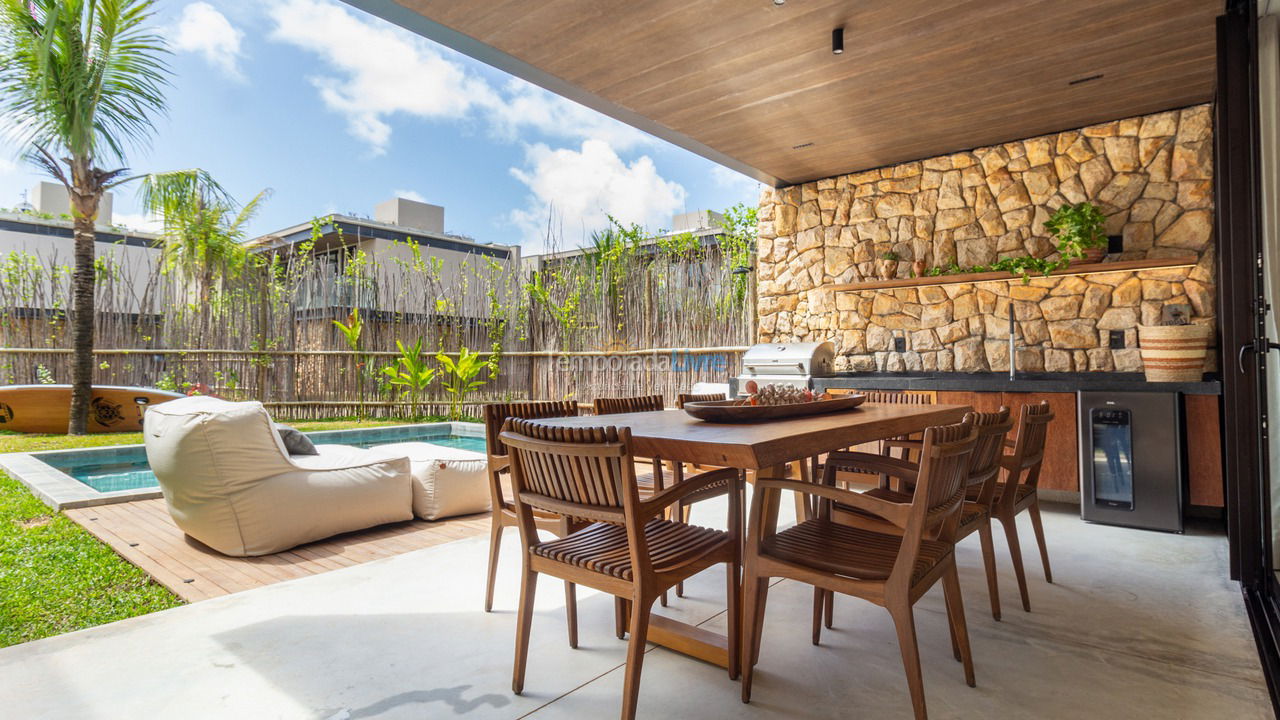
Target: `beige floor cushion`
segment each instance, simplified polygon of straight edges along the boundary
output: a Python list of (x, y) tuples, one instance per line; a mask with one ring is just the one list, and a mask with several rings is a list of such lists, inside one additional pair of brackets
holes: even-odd
[(410, 459), (413, 479), (413, 511), (417, 517), (428, 520), (436, 520), (461, 515), (487, 512), (492, 508), (487, 477), (485, 456), (478, 452), (440, 446), (422, 442), (408, 442), (377, 446), (377, 450), (386, 454), (406, 456)]
[(352, 447), (327, 445), (317, 446), (318, 456), (288, 456), (266, 410), (257, 402), (233, 403), (207, 397), (177, 399), (146, 410), (144, 438), (148, 460), (157, 477), (172, 519), (187, 534), (217, 551), (237, 557), (270, 554), (334, 535), (413, 518), (409, 459)]

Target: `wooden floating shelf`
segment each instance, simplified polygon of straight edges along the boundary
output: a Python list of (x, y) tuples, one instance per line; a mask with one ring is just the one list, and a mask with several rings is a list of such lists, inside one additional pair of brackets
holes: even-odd
[[(836, 292), (851, 292), (965, 284), (988, 282), (1020, 282), (1023, 277), (1004, 271), (989, 271), (989, 272), (870, 281), (828, 285), (827, 288)], [(1117, 261), (1074, 265), (1051, 272), (1048, 277), (1062, 277), (1162, 269), (1191, 268), (1199, 263), (1198, 256), (1181, 256)], [(1029, 275), (1030, 279), (1044, 278), (1042, 274), (1037, 273)]]

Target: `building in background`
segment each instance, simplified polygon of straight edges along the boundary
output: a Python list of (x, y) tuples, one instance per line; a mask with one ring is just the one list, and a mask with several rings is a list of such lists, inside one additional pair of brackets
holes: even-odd
[[(74, 259), (74, 235), (67, 189), (59, 183), (40, 182), (30, 193), (30, 200), (13, 209), (0, 209), (0, 262), (13, 271), (6, 274), (5, 288), (0, 289), (0, 305), (45, 311), (62, 306), (59, 299), (68, 295), (52, 291), (55, 277), (67, 282)], [(163, 243), (158, 235), (135, 231), (113, 225), (111, 192), (102, 197), (96, 231), (95, 255), (110, 271), (130, 279), (121, 287), (128, 288), (127, 296), (112, 305), (118, 311), (137, 310), (138, 301), (146, 292), (162, 259)], [(33, 284), (16, 278), (38, 279)]]

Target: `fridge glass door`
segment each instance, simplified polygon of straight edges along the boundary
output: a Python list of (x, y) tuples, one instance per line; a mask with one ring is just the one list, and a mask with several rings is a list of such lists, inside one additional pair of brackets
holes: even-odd
[(1094, 482), (1093, 501), (1096, 506), (1119, 510), (1134, 510), (1133, 455), (1131, 424), (1132, 417), (1129, 410), (1094, 408), (1090, 414), (1092, 437)]

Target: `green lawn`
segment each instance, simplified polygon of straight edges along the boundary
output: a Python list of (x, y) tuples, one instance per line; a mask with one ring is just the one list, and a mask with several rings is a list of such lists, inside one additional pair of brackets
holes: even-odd
[[(0, 647), (90, 627), (179, 605), (182, 601), (66, 517), (51, 510), (14, 479), (0, 471)], [(141, 443), (141, 433), (98, 434), (76, 437), (53, 435), (22, 435), (0, 431), (0, 452), (19, 452)], [(364, 421), (339, 420), (291, 423), (301, 430), (322, 430), (397, 424), (406, 420)]]

